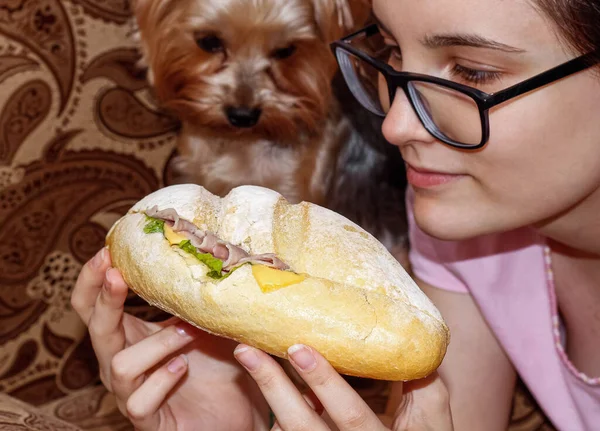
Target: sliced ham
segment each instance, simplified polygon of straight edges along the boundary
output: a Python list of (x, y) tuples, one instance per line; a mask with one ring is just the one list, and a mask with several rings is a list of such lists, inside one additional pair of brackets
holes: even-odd
[(199, 250), (204, 239), (204, 235), (201, 237), (198, 236), (186, 231), (179, 231), (178, 233), (182, 235), (189, 240), (190, 240), (191, 244)]
[(192, 223), (180, 217), (175, 210), (171, 208), (160, 210), (156, 206), (145, 212), (147, 216), (163, 220), (168, 223), (173, 230), (191, 241), (189, 242), (202, 253), (210, 253), (215, 257), (223, 261), (223, 270), (228, 272), (246, 263), (259, 264), (265, 265), (276, 269), (285, 270), (290, 267), (273, 254), (267, 254), (251, 255), (240, 247), (221, 240), (217, 236), (211, 232), (201, 230)]
[(215, 257), (224, 261), (228, 260), (230, 255), (230, 252), (226, 245), (227, 244), (218, 243), (212, 250), (211, 254)]
[(228, 243), (224, 243), (228, 251), (228, 257), (224, 260), (223, 267), (224, 270), (229, 271), (243, 259), (249, 257), (249, 255), (246, 251), (241, 248)]
[(176, 211), (174, 209), (170, 208), (163, 210), (158, 210), (158, 206), (154, 206), (154, 207), (146, 211), (146, 215), (155, 218), (160, 219), (171, 222), (170, 225), (175, 232), (180, 232), (185, 231), (190, 233), (194, 235), (201, 234), (200, 239), (202, 239), (204, 235), (204, 232), (192, 223), (184, 219), (180, 218)]
[(242, 265), (246, 263), (260, 264), (268, 266), (277, 269), (284, 270), (289, 269), (289, 266), (282, 261), (273, 254), (260, 254), (246, 257), (239, 260), (233, 267)]
[(205, 235), (202, 242), (199, 247), (200, 251), (213, 254), (214, 250), (218, 244), (219, 242), (219, 238), (215, 235), (210, 232), (205, 232)]

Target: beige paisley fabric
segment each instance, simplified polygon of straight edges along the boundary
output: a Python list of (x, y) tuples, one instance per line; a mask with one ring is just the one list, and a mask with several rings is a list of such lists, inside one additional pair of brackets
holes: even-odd
[(76, 431), (80, 429), (72, 424), (57, 419), (47, 415), (32, 406), (0, 393), (0, 429), (4, 431), (17, 431), (26, 430), (49, 431)]
[[(131, 204), (150, 192), (168, 183), (169, 173), (164, 170), (172, 153), (178, 126), (176, 121), (158, 110), (153, 102), (142, 71), (136, 68), (138, 55), (130, 36), (130, 10), (127, 0), (0, 0), (0, 430), (128, 430), (132, 427), (119, 413), (112, 398), (99, 383), (97, 365), (85, 327), (70, 307), (69, 298), (80, 267), (102, 246), (107, 229)], [(384, 410), (388, 387), (384, 382), (350, 379), (377, 412)], [(516, 410), (516, 430), (548, 430), (533, 404), (519, 400)], [(157, 312), (132, 295), (127, 302), (127, 311), (148, 319), (161, 317)]]
[[(177, 123), (153, 107), (143, 74), (134, 67), (138, 58), (130, 33), (128, 2), (120, 0), (2, 0), (0, 4), (0, 391), (34, 406), (44, 406), (52, 415), (92, 430), (105, 423), (114, 425), (107, 429), (119, 429), (117, 411), (98, 385), (97, 365), (85, 328), (69, 305), (70, 294), (82, 264), (101, 247), (108, 228), (132, 203), (163, 185), (164, 167), (172, 151)], [(130, 312), (149, 317), (156, 313), (132, 296), (127, 305)]]

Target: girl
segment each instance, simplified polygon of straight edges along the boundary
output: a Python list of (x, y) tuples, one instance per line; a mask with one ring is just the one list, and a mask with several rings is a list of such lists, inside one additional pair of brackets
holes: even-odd
[(159, 325), (138, 321), (121, 312), (127, 288), (114, 268), (105, 273), (111, 262), (105, 250), (84, 267), (71, 301), (89, 327), (105, 385), (115, 393), (122, 409), (139, 429), (265, 430), (266, 400), (283, 430), (330, 430), (318, 413), (322, 406), (341, 430), (506, 430), (515, 377), (518, 372), (557, 428), (570, 431), (598, 429), (600, 416), (600, 156), (600, 0), (372, 0), (378, 24), (335, 44), (335, 52), (350, 88), (364, 107), (385, 117), (383, 131), (388, 141), (399, 149), (407, 165), (409, 216), (411, 223), (411, 260), (416, 280), (443, 313), (453, 337), (440, 371), (421, 382), (395, 386), (392, 425), (377, 417), (318, 353), (305, 346), (290, 347), (291, 362), (314, 392), (300, 395), (275, 362), (262, 352), (240, 345), (231, 359), (232, 344), (169, 321)]

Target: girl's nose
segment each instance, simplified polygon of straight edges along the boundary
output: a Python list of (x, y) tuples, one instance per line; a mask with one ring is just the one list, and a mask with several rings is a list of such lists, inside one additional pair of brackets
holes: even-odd
[(382, 127), (382, 131), (384, 136), (388, 142), (399, 147), (406, 144), (420, 141), (429, 143), (435, 141), (435, 138), (425, 129), (413, 108), (402, 88), (398, 88), (391, 107), (387, 114)]

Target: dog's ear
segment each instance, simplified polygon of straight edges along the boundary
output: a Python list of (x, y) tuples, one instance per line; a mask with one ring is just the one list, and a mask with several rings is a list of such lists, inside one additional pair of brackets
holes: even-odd
[(372, 0), (345, 0), (348, 4), (351, 16), (353, 17), (353, 26), (347, 30), (351, 32), (356, 31), (364, 27), (368, 22), (371, 17), (372, 5)]
[(152, 33), (155, 26), (166, 18), (173, 9), (174, 4), (182, 0), (130, 0), (133, 15), (138, 25), (142, 30), (147, 29)]
[(154, 76), (150, 48), (158, 43), (155, 39), (158, 23), (165, 17), (165, 11), (168, 11), (171, 3), (178, 0), (131, 0), (131, 6), (133, 18), (132, 23), (132, 37), (139, 45), (141, 56), (138, 66), (147, 71), (147, 79), (151, 85), (154, 85)]
[(152, 9), (155, 7), (154, 3), (160, 3), (162, 0), (131, 0), (131, 6), (133, 15), (139, 27), (146, 27), (147, 22)]
[(366, 22), (370, 14), (371, 4), (371, 0), (312, 0), (315, 12), (315, 19), (322, 38), (326, 43), (330, 43), (359, 28)]

